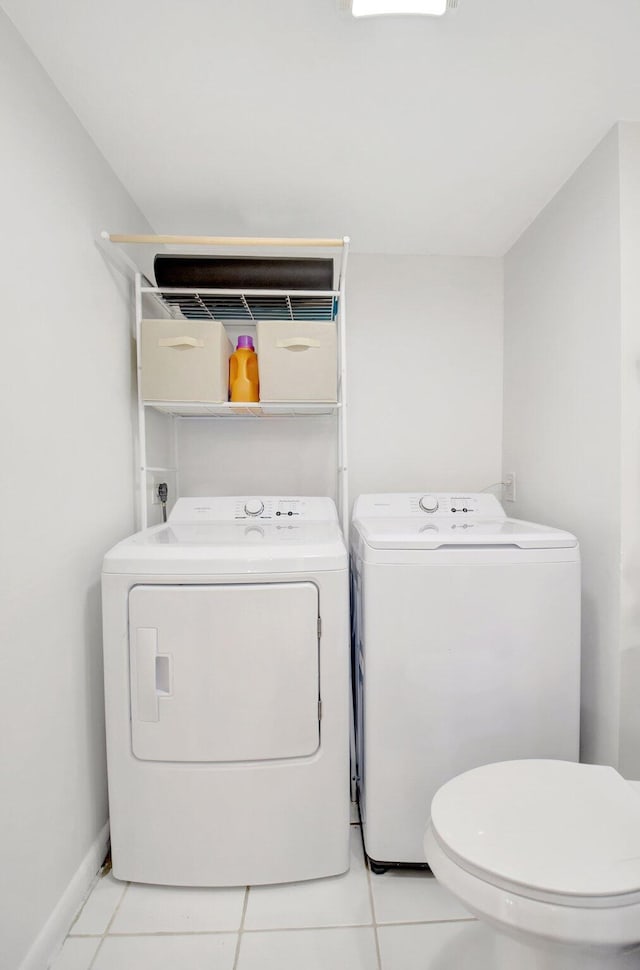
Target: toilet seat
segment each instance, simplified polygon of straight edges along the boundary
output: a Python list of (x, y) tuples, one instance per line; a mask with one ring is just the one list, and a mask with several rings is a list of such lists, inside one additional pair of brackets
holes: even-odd
[(640, 904), (640, 791), (611, 768), (567, 762), (529, 760), (486, 765), (452, 779), (439, 790), (431, 805), (431, 852), (435, 844), (451, 862), (483, 882), (510, 893), (549, 904), (582, 909), (612, 909)]
[(637, 946), (640, 941), (640, 902), (624, 905), (613, 904), (600, 908), (591, 908), (582, 901), (576, 907), (564, 898), (562, 904), (533, 898), (523, 894), (521, 889), (517, 892), (509, 891), (471, 873), (452, 860), (438, 842), (430, 824), (424, 842), (426, 858), (437, 880), (463, 903), (470, 912), (490, 925), (500, 933), (535, 946), (542, 942), (564, 946), (597, 948), (606, 947), (616, 950)]

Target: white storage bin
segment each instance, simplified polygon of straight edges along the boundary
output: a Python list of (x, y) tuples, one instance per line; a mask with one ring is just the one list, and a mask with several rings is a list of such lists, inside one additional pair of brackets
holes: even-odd
[(233, 348), (222, 323), (213, 320), (195, 321), (167, 319), (147, 319), (141, 321), (142, 398), (147, 401), (175, 401), (220, 403), (228, 401), (229, 358)]
[(257, 347), (260, 389), (260, 401), (273, 403), (294, 401), (327, 402), (337, 402), (337, 346), (336, 323), (330, 322), (259, 321), (257, 325)]

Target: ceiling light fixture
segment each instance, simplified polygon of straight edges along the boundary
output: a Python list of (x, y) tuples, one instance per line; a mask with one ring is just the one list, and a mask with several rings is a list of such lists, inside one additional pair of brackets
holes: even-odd
[(442, 16), (449, 8), (457, 6), (458, 0), (352, 0), (352, 13), (354, 17), (409, 14), (436, 16)]

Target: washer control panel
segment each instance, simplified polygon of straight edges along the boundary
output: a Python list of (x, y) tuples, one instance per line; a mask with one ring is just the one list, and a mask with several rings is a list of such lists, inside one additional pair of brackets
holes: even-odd
[(461, 519), (468, 517), (479, 518), (505, 518), (505, 513), (495, 495), (483, 493), (440, 493), (424, 492), (422, 493), (397, 493), (359, 496), (355, 504), (353, 514), (354, 518), (389, 518), (418, 517), (425, 520), (443, 517)]
[(427, 493), (415, 499), (412, 495), (408, 498), (411, 511), (417, 513), (421, 512), (430, 515), (437, 513), (444, 515), (452, 515), (479, 514), (486, 504), (481, 500), (486, 499), (496, 501), (493, 496), (486, 496), (475, 494), (461, 493), (455, 494)]
[(245, 500), (238, 499), (234, 512), (234, 519), (255, 518), (274, 520), (287, 519), (307, 519), (314, 516), (311, 512), (308, 499), (302, 498), (266, 498), (252, 497)]
[[(469, 514), (477, 514), (480, 510), (481, 504), (480, 499), (486, 497), (482, 495), (461, 493), (457, 494), (427, 493), (416, 498), (412, 496), (409, 497), (409, 504), (412, 512), (417, 513), (421, 512), (430, 515), (437, 513), (446, 515)], [(490, 499), (494, 496), (485, 496)]]
[(169, 521), (175, 523), (253, 521), (270, 521), (276, 523), (302, 521), (321, 521), (332, 522), (337, 521), (337, 512), (334, 502), (328, 498), (320, 497), (254, 496), (244, 496), (192, 498), (179, 498), (169, 516)]

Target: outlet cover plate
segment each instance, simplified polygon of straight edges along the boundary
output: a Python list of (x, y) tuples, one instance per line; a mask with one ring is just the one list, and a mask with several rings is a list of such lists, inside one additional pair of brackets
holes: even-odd
[(516, 477), (515, 473), (506, 473), (503, 478), (503, 500), (509, 502), (516, 502)]

